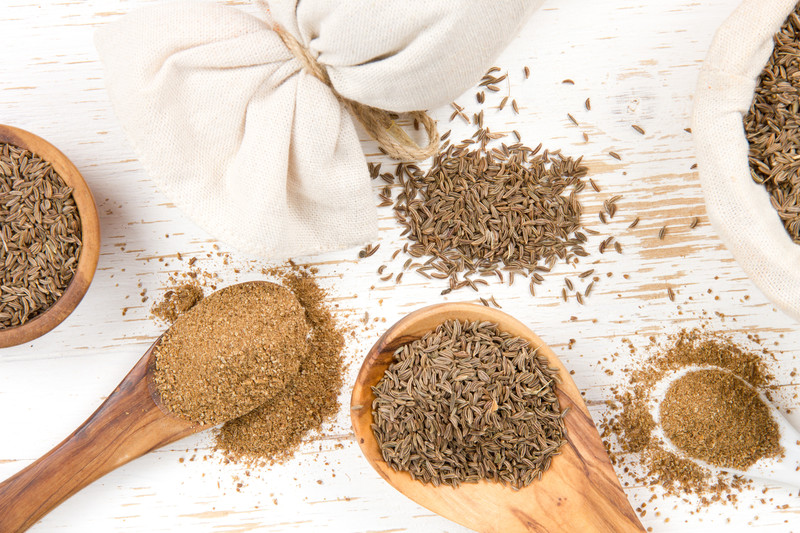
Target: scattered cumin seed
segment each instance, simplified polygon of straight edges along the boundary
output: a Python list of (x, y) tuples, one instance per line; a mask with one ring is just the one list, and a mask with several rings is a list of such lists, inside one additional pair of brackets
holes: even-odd
[(658, 233), (658, 238), (659, 240), (663, 240), (666, 234), (667, 230), (667, 226), (666, 225), (661, 227)]
[(628, 227), (628, 229), (632, 229), (636, 227), (638, 224), (640, 220), (640, 217), (637, 216), (631, 223)]
[(633, 129), (642, 135), (645, 135), (645, 130), (639, 126), (634, 124), (632, 127)]
[(689, 227), (691, 228), (689, 229), (693, 229), (698, 225), (699, 221), (698, 217), (694, 217)]
[(610, 151), (607, 153), (612, 157), (618, 160), (621, 160), (621, 157), (616, 152)]
[(567, 113), (568, 118), (574, 125), (578, 126), (579, 124), (577, 120), (569, 113)]
[(585, 101), (585, 107), (587, 111), (590, 111), (591, 109), (591, 105), (590, 98), (587, 98)]

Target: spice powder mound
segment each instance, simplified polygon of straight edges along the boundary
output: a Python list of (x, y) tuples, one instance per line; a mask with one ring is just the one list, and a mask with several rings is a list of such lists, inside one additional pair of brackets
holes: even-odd
[(437, 486), (444, 484), (454, 486), (486, 479), (521, 488), (541, 477), (564, 442), (564, 416), (555, 393), (557, 370), (549, 368), (547, 359), (525, 340), (501, 331), (493, 324), (486, 322), (460, 322), (455, 320), (446, 322), (422, 338), (401, 347), (395, 352), (395, 359), (373, 390), (373, 431), (385, 461), (396, 470), (408, 471), (413, 478)]
[(213, 293), (176, 320), (163, 337), (155, 349), (156, 368), (154, 377), (163, 405), (178, 416), (202, 424), (219, 424), (248, 413), (271, 398), (297, 376), (301, 363), (308, 355), (307, 337), (311, 329), (304, 309), (293, 293), (282, 286), (266, 282), (251, 282), (232, 286)]
[(720, 467), (745, 470), (761, 458), (775, 456), (781, 453), (779, 429), (768, 408), (753, 388), (729, 372), (718, 370), (702, 370), (688, 373), (671, 384), (660, 407), (660, 420), (666, 436), (681, 450), (693, 457)]
[(296, 448), (310, 431), (319, 430), (325, 420), (336, 414), (339, 409), (338, 395), (343, 385), (341, 352), (344, 346), (344, 335), (326, 301), (326, 293), (317, 284), (310, 272), (294, 269), (283, 274), (282, 283), (293, 292), (303, 307), (312, 330), (308, 343), (309, 352), (300, 365), (298, 374), (285, 387), (266, 402), (247, 414), (224, 424), (217, 435), (216, 448), (221, 451), (230, 459), (247, 462), (262, 460), (277, 462), (290, 458)]
[[(718, 501), (735, 502), (737, 496), (731, 492), (746, 485), (747, 481), (740, 477), (713, 477), (709, 471), (690, 459), (667, 451), (654, 433), (656, 422), (650, 412), (651, 398), (655, 384), (673, 371), (697, 365), (718, 367), (733, 379), (741, 380), (769, 395), (769, 386), (773, 379), (758, 354), (744, 349), (723, 335), (708, 333), (695, 329), (682, 331), (670, 337), (666, 346), (658, 346), (656, 352), (638, 363), (638, 369), (629, 372), (629, 383), (612, 390), (613, 398), (606, 403), (611, 410), (601, 420), (601, 434), (614, 464), (633, 479), (622, 483), (627, 486), (632, 482), (652, 487), (659, 486), (671, 495), (698, 494), (702, 506)], [(746, 465), (756, 456), (772, 455), (775, 450), (770, 418), (751, 421), (757, 424), (754, 449), (745, 450), (740, 443), (731, 442), (739, 433), (728, 433), (730, 422), (719, 419), (710, 424), (707, 419), (712, 412), (733, 414), (714, 400), (725, 400), (730, 391), (722, 395), (707, 383), (705, 389), (673, 393), (666, 408), (672, 434), (677, 436), (677, 424), (695, 431), (693, 444), (688, 438), (678, 437), (685, 451), (707, 460), (713, 458), (711, 454), (698, 451), (701, 439), (715, 439), (716, 445), (727, 447), (725, 464)], [(679, 397), (681, 408), (675, 407)]]
[(165, 292), (163, 299), (153, 305), (151, 311), (154, 316), (170, 323), (174, 322), (180, 316), (196, 305), (204, 296), (202, 288), (195, 282), (187, 282)]

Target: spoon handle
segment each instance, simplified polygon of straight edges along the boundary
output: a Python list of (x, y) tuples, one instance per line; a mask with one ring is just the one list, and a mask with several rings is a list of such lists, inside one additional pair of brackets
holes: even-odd
[(44, 456), (0, 484), (0, 531), (8, 533), (25, 531), (46, 514), (76, 492), (112, 470), (150, 451), (197, 431), (197, 427), (163, 411), (153, 399), (147, 378), (151, 347), (102, 405), (74, 432)]

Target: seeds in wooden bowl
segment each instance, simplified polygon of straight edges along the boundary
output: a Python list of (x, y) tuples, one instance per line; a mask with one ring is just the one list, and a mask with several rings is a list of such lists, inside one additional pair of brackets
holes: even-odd
[(81, 248), (81, 223), (71, 189), (46, 160), (29, 151), (7, 143), (0, 143), (0, 263), (2, 270), (0, 277), (0, 329), (21, 325), (45, 312), (58, 300), (71, 282), (78, 264)]
[(395, 359), (374, 389), (373, 430), (384, 460), (395, 470), (408, 471), (414, 479), (437, 486), (444, 484), (456, 487), (463, 483), (472, 483), (485, 479), (521, 488), (541, 477), (564, 442), (563, 416), (555, 390), (558, 375), (527, 341), (501, 331), (492, 323), (449, 320), (421, 338), (399, 348), (395, 353)]
[(776, 209), (787, 232), (795, 243), (800, 244), (800, 164), (795, 155), (800, 145), (800, 121), (797, 116), (800, 109), (800, 3), (774, 37), (774, 49), (760, 77), (749, 112), (744, 118), (744, 126), (749, 146), (749, 161), (752, 180), (765, 186), (770, 195), (772, 206)]

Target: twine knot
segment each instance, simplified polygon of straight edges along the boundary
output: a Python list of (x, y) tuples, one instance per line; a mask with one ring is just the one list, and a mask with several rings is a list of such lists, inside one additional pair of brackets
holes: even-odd
[(308, 49), (301, 44), (294, 36), (279, 25), (274, 24), (273, 29), (285, 44), (288, 49), (300, 62), (306, 71), (327, 85), (338, 99), (361, 124), (369, 135), (377, 142), (384, 153), (394, 159), (406, 161), (420, 161), (435, 155), (439, 148), (439, 138), (435, 121), (423, 111), (413, 111), (405, 114), (424, 127), (429, 140), (427, 146), (421, 148), (395, 121), (392, 113), (345, 98), (336, 91), (325, 68), (317, 60)]

